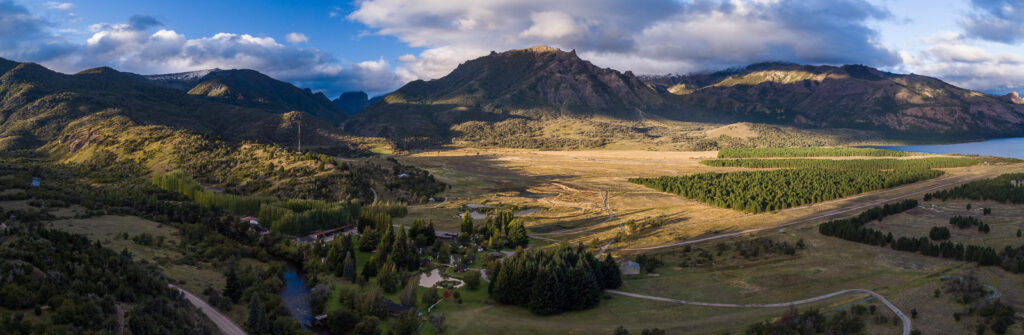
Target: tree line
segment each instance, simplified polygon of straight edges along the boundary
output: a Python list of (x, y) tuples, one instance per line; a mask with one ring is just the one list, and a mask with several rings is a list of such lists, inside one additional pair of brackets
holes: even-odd
[(872, 159), (859, 159), (839, 160), (795, 158), (771, 159), (721, 159), (700, 161), (702, 165), (717, 167), (771, 168), (807, 168), (840, 169), (884, 170), (895, 169), (925, 169), (963, 167), (978, 164), (977, 159), (942, 157), (933, 157), (931, 158), (909, 159), (894, 159), (890, 158)]
[(493, 262), (488, 272), (492, 279), (488, 289), (489, 295), (499, 303), (526, 307), (535, 314), (546, 315), (591, 308), (599, 304), (602, 290), (618, 288), (622, 284), (621, 273), (613, 258), (609, 255), (600, 261), (596, 258), (581, 245), (573, 246), (563, 243), (553, 248), (524, 250), (520, 248), (511, 256), (501, 262)]
[(171, 173), (164, 175), (155, 175), (151, 178), (153, 184), (165, 190), (181, 193), (205, 208), (219, 208), (238, 215), (256, 215), (260, 223), (276, 232), (293, 235), (302, 235), (314, 231), (338, 227), (352, 223), (360, 214), (359, 200), (332, 202), (317, 200), (278, 200), (274, 198), (236, 195), (212, 191), (205, 188), (197, 182), (181, 173)]
[(1024, 173), (1012, 173), (1002, 175), (994, 178), (974, 181), (949, 189), (926, 194), (923, 200), (928, 201), (932, 199), (946, 200), (953, 199), (988, 200), (1006, 203), (1019, 204), (1024, 203)]
[(872, 148), (816, 147), (779, 148), (724, 148), (718, 151), (718, 158), (761, 158), (784, 157), (836, 157), (859, 156), (884, 157), (902, 157), (911, 155), (907, 152)]
[(984, 223), (980, 220), (972, 216), (962, 216), (958, 215), (953, 217), (949, 219), (949, 224), (954, 226), (960, 229), (964, 229), (973, 227), (977, 227), (978, 231), (985, 233), (988, 233), (990, 230), (990, 226)]
[(1016, 249), (1009, 246), (999, 253), (991, 247), (967, 245), (957, 242), (946, 241), (934, 243), (928, 239), (933, 236), (942, 237), (946, 234), (930, 232), (930, 237), (894, 237), (892, 233), (886, 233), (864, 226), (869, 222), (882, 219), (887, 216), (905, 211), (917, 206), (917, 200), (908, 199), (900, 202), (870, 209), (853, 218), (835, 220), (819, 224), (819, 231), (822, 235), (835, 237), (855, 242), (884, 247), (888, 246), (895, 250), (919, 253), (926, 256), (947, 258), (972, 262), (985, 266), (998, 265), (1008, 271), (1017, 273), (1024, 272), (1024, 245)]

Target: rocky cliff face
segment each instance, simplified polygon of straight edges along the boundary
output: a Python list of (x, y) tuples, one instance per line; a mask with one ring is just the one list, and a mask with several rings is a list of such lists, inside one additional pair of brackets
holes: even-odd
[(664, 98), (629, 72), (623, 73), (610, 69), (600, 68), (579, 58), (574, 51), (567, 52), (544, 46), (530, 48), (491, 54), (462, 64), (447, 76), (436, 80), (411, 82), (345, 123), (346, 129), (361, 135), (384, 136), (411, 136), (444, 137), (451, 126), (468, 121), (496, 121), (514, 117), (539, 119), (562, 116), (585, 117), (600, 115), (626, 119), (636, 119), (641, 111), (665, 108)]
[(368, 95), (364, 92), (360, 91), (358, 92), (344, 92), (336, 99), (331, 101), (337, 106), (350, 115), (361, 111), (370, 105), (370, 101)]

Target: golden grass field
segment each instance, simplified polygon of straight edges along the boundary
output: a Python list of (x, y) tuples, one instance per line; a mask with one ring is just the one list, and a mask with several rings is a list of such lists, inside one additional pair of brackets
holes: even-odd
[[(949, 169), (939, 178), (808, 206), (754, 215), (717, 207), (628, 183), (627, 178), (743, 170), (738, 168), (717, 168), (700, 165), (699, 161), (716, 157), (716, 152), (594, 151), (553, 151), (457, 148), (452, 150), (414, 153), (397, 159), (426, 169), (453, 187), (432, 204), (410, 207), (410, 216), (396, 221), (403, 224), (419, 218), (432, 219), (440, 230), (458, 230), (460, 211), (468, 204), (502, 205), (544, 209), (522, 217), (534, 235), (581, 227), (572, 234), (537, 235), (576, 242), (607, 241), (619, 231), (618, 222), (609, 220), (603, 205), (603, 192), (609, 192), (609, 209), (622, 221), (661, 217), (666, 225), (637, 232), (610, 247), (614, 256), (630, 258), (641, 252), (621, 250), (654, 246), (754, 228), (769, 228), (795, 222), (783, 229), (770, 229), (692, 246), (710, 250), (715, 243), (762, 236), (791, 241), (803, 238), (810, 247), (794, 256), (774, 256), (753, 262), (733, 256), (712, 267), (686, 268), (677, 267), (683, 247), (641, 251), (662, 257), (667, 265), (659, 270), (660, 276), (628, 279), (622, 291), (687, 300), (732, 303), (765, 303), (797, 300), (850, 288), (868, 289), (881, 293), (906, 313), (915, 308), (920, 314), (912, 325), (926, 334), (971, 333), (978, 320), (966, 318), (957, 324), (951, 314), (963, 308), (947, 297), (933, 298), (933, 290), (941, 286), (940, 275), (973, 275), (1002, 291), (1002, 301), (1024, 310), (1024, 293), (1018, 276), (994, 267), (984, 267), (874, 247), (821, 236), (814, 227), (825, 220), (856, 215), (867, 208), (901, 199), (914, 198), (967, 181), (1017, 171), (1024, 171), (1024, 164), (975, 166)], [(490, 333), (533, 333), (538, 334), (609, 333), (620, 324), (637, 333), (640, 329), (658, 327), (673, 333), (716, 334), (741, 332), (749, 324), (779, 316), (785, 309), (735, 309), (689, 306), (614, 296), (593, 310), (539, 318), (521, 308), (471, 303), (447, 312), (449, 323), (458, 333), (483, 329)], [(993, 226), (984, 243), (1023, 244), (1015, 235), (1024, 207), (978, 202), (974, 208), (993, 207), (993, 215), (985, 221)], [(884, 220), (887, 229), (923, 237), (936, 221), (948, 226), (948, 217), (929, 217), (917, 209)], [(842, 296), (808, 306), (827, 311), (865, 298), (861, 296)], [(899, 325), (878, 325), (868, 318), (868, 334), (899, 333)], [(966, 204), (933, 202), (940, 207), (951, 211)], [(1011, 333), (1024, 333), (1019, 323), (1011, 328)], [(880, 313), (891, 313), (875, 301)], [(965, 241), (977, 241), (965, 234)]]

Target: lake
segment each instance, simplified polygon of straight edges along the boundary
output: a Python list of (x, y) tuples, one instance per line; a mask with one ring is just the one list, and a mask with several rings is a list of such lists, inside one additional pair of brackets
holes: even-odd
[(876, 146), (875, 148), (923, 153), (946, 154), (953, 153), (969, 155), (975, 155), (1005, 157), (1010, 158), (1024, 159), (1024, 137), (1018, 138), (1010, 138), (996, 139), (985, 141), (953, 144), (933, 145), (884, 146)]

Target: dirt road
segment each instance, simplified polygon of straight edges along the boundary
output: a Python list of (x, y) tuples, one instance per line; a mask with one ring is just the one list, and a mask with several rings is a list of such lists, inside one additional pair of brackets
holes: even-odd
[(615, 290), (605, 290), (605, 292), (642, 299), (708, 307), (739, 308), (780, 308), (816, 302), (842, 295), (849, 294), (869, 294), (885, 304), (891, 310), (901, 319), (903, 327), (902, 332), (903, 335), (909, 335), (912, 327), (910, 318), (908, 317), (894, 305), (883, 296), (870, 290), (858, 289), (847, 289), (819, 296), (801, 300), (789, 302), (766, 304), (736, 304), (712, 303), (689, 301), (660, 297), (643, 295)]
[(214, 322), (223, 335), (246, 335), (246, 332), (231, 320), (209, 305), (202, 299), (179, 287), (172, 285), (169, 286), (180, 291), (190, 303), (201, 310), (210, 320)]

